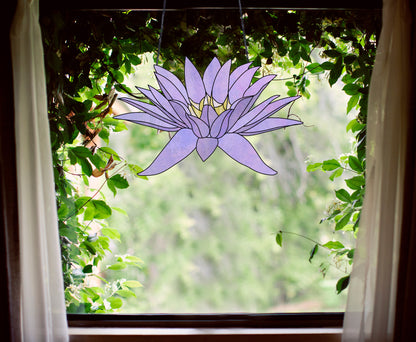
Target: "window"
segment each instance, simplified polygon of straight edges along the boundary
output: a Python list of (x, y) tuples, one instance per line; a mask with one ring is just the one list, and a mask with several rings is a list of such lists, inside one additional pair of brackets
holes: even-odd
[[(109, 77), (116, 81), (115, 84), (116, 89), (120, 90), (124, 90), (126, 89), (122, 89), (122, 85), (120, 81), (119, 82), (120, 77), (119, 72), (115, 66), (114, 65), (121, 67), (127, 68), (127, 64), (121, 65), (123, 64), (120, 56), (117, 52), (116, 50), (117, 46), (115, 44), (113, 48), (113, 45), (111, 48), (111, 52), (109, 53), (109, 57), (111, 60), (110, 64), (112, 69), (108, 70), (110, 75)], [(101, 39), (108, 39), (111, 41), (114, 34), (112, 31), (108, 32), (103, 29), (102, 36), (98, 35)], [(78, 77), (78, 82), (85, 82), (85, 85), (88, 86), (87, 74), (81, 73)], [(87, 56), (92, 53), (89, 49), (88, 45), (85, 46), (85, 51), (83, 51), (84, 56)], [(268, 53), (270, 53), (271, 49), (270, 51), (266, 48), (263, 52), (264, 56), (258, 55), (259, 58), (264, 57)], [(284, 47), (290, 49), (290, 51), (294, 51), (294, 47), (293, 47), (290, 42), (289, 47)], [(185, 40), (182, 44), (181, 48), (184, 49), (184, 45), (190, 42), (186, 41)], [(90, 133), (87, 129), (87, 132), (83, 134), (85, 134), (88, 139)], [(81, 265), (83, 266), (83, 270), (86, 270), (89, 265)], [(59, 21), (59, 16), (55, 16), (54, 19), (55, 21)], [(61, 211), (65, 211), (65, 207), (63, 206), (59, 208)], [(75, 34), (82, 36), (80, 32), (75, 31), (74, 30)], [(76, 56), (76, 58), (81, 59), (83, 58), (83, 55), (79, 56)], [(255, 46), (250, 46), (251, 50), (255, 50)], [(94, 246), (92, 247), (88, 245), (87, 244), (88, 240), (85, 243), (87, 247), (93, 248)], [(225, 51), (221, 51), (220, 49), (219, 53), (223, 53), (223, 54), (228, 52)], [(255, 12), (251, 17), (256, 18), (256, 14)], [(302, 50), (303, 49), (299, 48), (300, 54), (302, 54)], [(92, 235), (91, 240), (93, 243), (94, 235), (93, 237)], [(73, 158), (72, 154), (71, 156), (70, 154), (69, 159)], [(228, 37), (224, 34), (226, 33), (221, 33), (221, 35), (225, 35), (225, 37)], [(81, 166), (83, 166), (82, 171), (86, 171), (84, 169), (84, 165)], [(74, 148), (72, 153), (75, 154), (75, 150)], [(332, 64), (334, 68), (337, 65), (333, 64)], [(128, 67), (131, 68), (131, 62)], [(165, 40), (166, 41), (167, 41), (166, 37), (167, 35), (166, 33)], [(167, 54), (171, 51), (167, 50)], [(107, 57), (103, 55), (103, 59)], [(106, 34), (110, 35), (106, 37)], [(151, 42), (147, 42), (148, 45)], [(137, 49), (137, 46), (133, 48)], [(47, 51), (48, 54), (51, 51)], [(335, 53), (337, 51), (331, 51)], [(306, 91), (305, 89), (305, 94), (307, 94)], [(294, 13), (289, 13), (289, 15)], [(260, 14), (258, 13), (257, 13), (258, 16)], [(176, 16), (174, 20), (175, 20), (177, 16)], [(76, 20), (80, 20), (82, 19), (78, 19)], [(289, 87), (290, 89), (290, 85), (288, 85)], [(62, 229), (66, 229), (65, 227)], [(182, 15), (181, 13), (179, 16)], [(89, 208), (88, 206), (87, 211)], [(66, 237), (70, 238), (69, 236)], [(329, 74), (332, 75), (332, 73)], [(338, 58), (337, 61), (339, 60)], [(71, 77), (73, 76), (68, 76)], [(121, 78), (122, 80), (122, 75)], [(88, 239), (90, 238), (89, 236)]]

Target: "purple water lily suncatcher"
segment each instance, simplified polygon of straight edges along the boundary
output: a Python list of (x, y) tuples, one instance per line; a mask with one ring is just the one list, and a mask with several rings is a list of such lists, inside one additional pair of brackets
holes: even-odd
[(279, 99), (277, 94), (256, 105), (255, 103), (263, 91), (276, 75), (269, 75), (259, 78), (256, 82), (250, 83), (259, 67), (250, 67), (251, 63), (243, 64), (230, 73), (231, 64), (230, 60), (222, 65), (215, 57), (206, 69), (202, 77), (189, 59), (185, 60), (185, 86), (173, 73), (155, 65), (155, 74), (161, 93), (150, 85), (148, 89), (137, 88), (152, 104), (129, 98), (121, 99), (141, 111), (117, 115), (116, 118), (170, 132), (176, 132), (167, 144), (154, 160), (149, 167), (139, 174), (145, 176), (160, 174), (178, 163), (195, 150), (203, 161), (207, 160), (218, 147), (233, 159), (257, 172), (268, 175), (273, 175), (277, 172), (265, 164), (254, 148), (245, 136), (255, 135), (303, 123), (300, 121), (287, 118), (271, 117), (279, 110), (300, 97), (298, 96)]

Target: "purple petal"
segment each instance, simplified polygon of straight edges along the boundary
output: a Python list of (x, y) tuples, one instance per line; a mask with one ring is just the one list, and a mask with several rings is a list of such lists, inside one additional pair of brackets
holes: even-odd
[(271, 103), (261, 112), (254, 118), (248, 126), (251, 125), (256, 125), (263, 120), (272, 115), (290, 103), (298, 99), (301, 96), (294, 96), (296, 97), (291, 97), (280, 99)]
[(173, 99), (184, 103), (188, 103), (187, 100), (179, 90), (170, 80), (163, 76), (158, 74), (155, 74), (156, 77), (160, 87), (165, 95), (169, 95), (170, 99)]
[(159, 154), (148, 168), (138, 174), (144, 176), (149, 176), (158, 174), (163, 172), (175, 165), (188, 156), (196, 147), (197, 138), (190, 129), (182, 129), (177, 132), (169, 142)]
[(249, 87), (251, 83), (251, 81), (255, 73), (258, 69), (258, 67), (254, 67), (256, 68), (251, 68), (242, 74), (235, 82), (230, 89), (229, 94), (229, 100), (232, 105), (234, 102), (242, 97)]
[(203, 76), (203, 81), (206, 91), (206, 92), (210, 97), (212, 94), (212, 89), (214, 82), (216, 76), (221, 67), (221, 65), (217, 58), (215, 57), (207, 67)]
[(259, 134), (275, 130), (290, 126), (302, 124), (303, 122), (296, 120), (289, 119), (283, 118), (267, 118), (259, 123), (259, 124), (251, 128), (244, 131), (239, 131), (239, 134), (246, 136)]
[(121, 114), (114, 117), (116, 119), (129, 121), (138, 124), (154, 128), (165, 131), (177, 131), (181, 128), (176, 125), (172, 125), (165, 122), (153, 116), (146, 113), (140, 112), (131, 112), (129, 113)]
[(231, 132), (235, 132), (239, 129), (247, 124), (251, 121), (261, 112), (266, 108), (268, 104), (280, 96), (276, 95), (271, 97), (255, 107), (246, 114), (243, 116), (231, 127), (229, 131)]
[(238, 67), (231, 73), (229, 82), (230, 88), (232, 87), (235, 82), (249, 67), (252, 63), (251, 62), (242, 65)]
[(229, 85), (229, 81), (230, 73), (229, 75), (231, 64), (231, 60), (228, 60), (221, 68), (218, 72), (214, 81), (213, 87), (212, 90), (212, 96), (215, 101), (221, 104), (224, 103), (224, 102), (228, 95)]
[(216, 138), (211, 138), (207, 137), (209, 138), (202, 138), (198, 139), (196, 147), (198, 155), (199, 155), (203, 162), (204, 161), (215, 151), (215, 150), (218, 145), (218, 139)]
[(234, 109), (232, 109), (232, 114), (231, 112), (229, 123), (229, 127), (233, 127), (240, 117), (244, 115), (250, 108), (249, 106), (251, 102), (251, 98), (247, 98), (243, 98), (236, 104)]
[(225, 134), (228, 128), (228, 123), (230, 114), (230, 110), (227, 110), (220, 114), (217, 118), (212, 124), (210, 133), (212, 137), (216, 137), (216, 138), (220, 137)]
[(220, 140), (219, 138), (219, 147), (228, 155), (235, 160), (243, 165), (248, 167), (252, 169), (257, 172), (268, 175), (275, 175), (277, 172), (265, 164), (252, 145), (243, 137), (234, 133), (224, 135)]
[(159, 108), (171, 118), (174, 122), (179, 123), (181, 122), (180, 118), (171, 105), (171, 103), (158, 91), (154, 88), (150, 86), (149, 87), (149, 88), (152, 94), (155, 98), (159, 104)]
[(144, 89), (145, 88), (136, 87), (142, 94), (155, 104), (155, 105), (160, 106), (160, 104), (159, 103), (150, 90)]
[[(233, 127), (233, 131), (237, 132), (237, 133), (244, 130), (250, 129), (257, 125), (262, 121), (269, 117), (287, 105), (292, 102), (299, 98), (301, 96), (297, 96), (295, 97), (291, 97), (280, 99), (269, 104), (261, 111), (255, 116), (250, 112), (245, 116), (249, 116), (253, 118), (246, 124), (241, 128), (237, 130)], [(245, 120), (245, 117), (241, 118)]]
[(211, 126), (218, 116), (217, 112), (209, 105), (205, 105), (202, 110), (200, 119), (201, 118), (208, 126)]
[(144, 102), (140, 102), (140, 101), (127, 98), (123, 98), (119, 99), (143, 111), (144, 112), (154, 116), (161, 120), (162, 120), (170, 124), (175, 124), (175, 122), (166, 113), (162, 111), (157, 107), (153, 105)]
[(250, 86), (244, 94), (244, 96), (253, 96), (262, 92), (267, 85), (277, 76), (275, 75), (269, 75), (262, 77), (258, 80), (252, 85)]
[(209, 132), (209, 128), (208, 126), (204, 121), (197, 117), (193, 116), (189, 116), (190, 121), (194, 134), (199, 137), (204, 137), (208, 136)]
[(184, 124), (189, 128), (190, 128), (190, 124), (189, 117), (190, 115), (189, 110), (186, 106), (186, 105), (181, 102), (173, 100), (170, 103), (173, 108), (175, 112)]
[(158, 74), (163, 76), (169, 80), (179, 91), (185, 99), (189, 105), (189, 101), (187, 96), (187, 92), (184, 86), (180, 80), (174, 74), (167, 70), (159, 66), (155, 65), (155, 70)]
[(199, 104), (206, 94), (204, 85), (201, 77), (199, 73), (195, 67), (190, 60), (186, 57), (185, 64), (185, 82), (187, 91), (189, 97), (194, 103)]

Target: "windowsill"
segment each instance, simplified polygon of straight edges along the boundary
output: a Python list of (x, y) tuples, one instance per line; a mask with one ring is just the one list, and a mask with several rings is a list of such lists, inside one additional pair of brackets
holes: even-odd
[(123, 342), (130, 341), (150, 341), (154, 342), (163, 341), (213, 341), (217, 342), (237, 340), (242, 342), (255, 340), (260, 342), (269, 341), (290, 342), (300, 341), (317, 342), (341, 342), (342, 328), (281, 328), (277, 329), (271, 328), (252, 329), (238, 328), (218, 329), (220, 328), (107, 328), (103, 327), (97, 328), (89, 328), (69, 327), (70, 342), (103, 342), (118, 341)]
[(148, 314), (135, 315), (129, 314), (68, 314), (70, 342), (128, 342), (132, 341), (159, 342), (182, 341), (186, 342), (201, 341), (205, 342), (246, 341), (266, 342), (270, 341), (289, 342), (305, 341), (312, 342), (340, 342), (342, 334), (343, 313), (291, 313), (287, 314)]

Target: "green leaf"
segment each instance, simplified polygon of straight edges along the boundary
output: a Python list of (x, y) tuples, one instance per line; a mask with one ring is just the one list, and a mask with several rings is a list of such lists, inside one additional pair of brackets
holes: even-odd
[(115, 211), (116, 211), (124, 215), (124, 216), (128, 216), (128, 214), (124, 209), (116, 207), (112, 207), (112, 210)]
[(341, 55), (341, 53), (339, 51), (335, 50), (325, 50), (323, 53), (329, 57), (334, 58), (335, 58)]
[(68, 149), (79, 158), (83, 159), (87, 158), (92, 157), (92, 154), (90, 150), (85, 147), (81, 146), (78, 146)]
[(320, 170), (322, 166), (322, 163), (316, 163), (312, 164), (309, 164), (306, 169), (308, 173), (309, 172), (312, 172), (318, 170)]
[(139, 178), (143, 179), (148, 180), (148, 177), (146, 176), (140, 176), (137, 174), (143, 171), (143, 170), (140, 166), (133, 164), (128, 164), (128, 167), (130, 171), (131, 172), (138, 178)]
[(350, 121), (347, 126), (346, 129), (347, 133), (350, 129), (352, 133), (359, 131), (365, 127), (366, 126), (360, 123), (355, 119), (354, 119)]
[(68, 155), (70, 162), (71, 165), (75, 165), (76, 164), (78, 159), (76, 155), (72, 150), (68, 150)]
[(101, 231), (102, 234), (110, 238), (110, 239), (119, 240), (120, 240), (120, 234), (118, 230), (113, 228), (102, 228)]
[(336, 169), (342, 166), (340, 164), (337, 160), (333, 159), (331, 159), (323, 162), (322, 166), (322, 170), (327, 171), (331, 171)]
[(282, 246), (282, 233), (280, 230), (276, 235), (275, 240), (276, 238), (276, 242), (281, 248)]
[(296, 88), (290, 88), (287, 93), (288, 96), (292, 97), (297, 95), (297, 91)]
[(343, 62), (342, 56), (339, 56), (333, 68), (330, 72), (329, 77), (329, 82), (330, 86), (331, 86), (337, 82), (342, 73), (343, 67), (342, 60)]
[(83, 197), (79, 197), (75, 202), (75, 206), (78, 211), (81, 207), (82, 207), (89, 201), (91, 200), (91, 197), (85, 196), (81, 196)]
[(96, 210), (94, 205), (91, 201), (87, 203), (85, 207), (84, 218), (85, 221), (89, 221), (94, 219), (95, 214)]
[(138, 281), (130, 280), (123, 282), (123, 284), (121, 285), (131, 288), (135, 288), (144, 286)]
[(110, 133), (108, 129), (104, 128), (98, 133), (100, 134), (98, 134), (100, 138), (104, 140), (104, 142), (108, 144), (109, 142), (109, 137)]
[(351, 203), (351, 198), (349, 193), (344, 189), (340, 189), (340, 190), (335, 191), (336, 195), (337, 198), (343, 202)]
[(349, 155), (348, 163), (352, 170), (359, 172), (363, 172), (362, 164), (361, 163), (358, 159), (357, 157), (351, 155), (350, 157)]
[(337, 294), (339, 294), (348, 287), (350, 278), (350, 276), (345, 276), (347, 277), (340, 278), (337, 283), (336, 286)]
[(330, 176), (329, 179), (332, 181), (334, 181), (335, 178), (339, 177), (343, 174), (344, 170), (341, 168), (336, 169)]
[(309, 262), (311, 263), (312, 260), (316, 253), (317, 253), (319, 246), (318, 244), (315, 244), (313, 248), (311, 249), (309, 257)]
[(365, 184), (365, 180), (363, 176), (357, 176), (349, 179), (346, 179), (345, 181), (348, 187), (352, 189), (353, 190), (357, 190), (364, 186)]
[(89, 158), (90, 160), (97, 169), (104, 168), (106, 165), (106, 161), (103, 160), (98, 154), (94, 154), (95, 155), (91, 155), (93, 156)]
[(84, 273), (92, 273), (93, 265), (89, 264), (85, 266), (82, 271)]
[(59, 230), (59, 234), (60, 236), (64, 236), (70, 240), (71, 242), (76, 243), (78, 242), (78, 235), (73, 229), (67, 228), (60, 228)]
[(136, 297), (136, 294), (132, 291), (128, 289), (121, 289), (117, 291), (116, 290), (116, 294), (124, 298)]
[(136, 65), (138, 65), (142, 63), (141, 58), (137, 57), (139, 56), (133, 55), (128, 55), (128, 58), (131, 64)]
[(354, 55), (348, 55), (344, 57), (344, 63), (347, 65), (351, 64), (358, 58)]
[(107, 186), (112, 192), (115, 197), (117, 193), (117, 190), (113, 182), (112, 182), (108, 180), (107, 182)]
[(308, 65), (307, 64), (306, 69), (313, 74), (318, 74), (324, 72), (324, 70), (319, 63), (312, 63)]
[(328, 62), (328, 61), (321, 64), (320, 65), (323, 70), (332, 70), (334, 67), (334, 63)]
[(346, 94), (352, 96), (358, 94), (358, 90), (361, 88), (360, 85), (359, 85), (355, 83), (350, 83), (348, 84), (347, 84), (342, 88)]
[(340, 249), (345, 247), (341, 242), (337, 241), (330, 241), (326, 243), (323, 246), (329, 249)]
[(335, 226), (335, 230), (337, 231), (343, 229), (349, 222), (352, 215), (351, 211), (340, 218), (337, 222)]
[(112, 212), (111, 208), (102, 200), (93, 200), (91, 201), (95, 208), (95, 213), (94, 218), (99, 219), (105, 219), (111, 216)]
[(92, 174), (92, 168), (88, 160), (86, 159), (82, 159), (78, 158), (78, 161), (81, 166), (82, 172), (88, 176), (91, 176)]
[(117, 174), (108, 179), (108, 182), (110, 182), (116, 187), (120, 189), (124, 189), (129, 187), (129, 184), (127, 180), (119, 174)]
[(100, 147), (100, 149), (98, 149), (108, 155), (106, 157), (113, 156), (114, 161), (115, 160), (120, 161), (120, 158), (118, 154), (112, 148), (103, 146), (105, 147)]
[(95, 248), (90, 242), (86, 241), (85, 241), (80, 245), (84, 245), (85, 247), (91, 254), (96, 255), (97, 253), (96, 249)]
[(107, 300), (110, 304), (112, 308), (113, 309), (117, 309), (122, 307), (123, 303), (121, 299), (119, 298), (114, 297), (111, 297), (107, 298)]
[(63, 219), (67, 217), (69, 213), (69, 211), (68, 207), (65, 203), (61, 203), (59, 208), (58, 211), (58, 217), (61, 219)]
[(118, 270), (125, 269), (127, 266), (128, 265), (124, 262), (117, 262), (113, 264), (108, 266), (107, 268), (113, 270)]
[(143, 263), (143, 260), (136, 256), (128, 255), (124, 257), (126, 258), (125, 259), (131, 262), (138, 263)]
[(113, 76), (117, 83), (123, 83), (124, 80), (124, 76), (122, 72), (118, 70), (113, 69), (112, 71), (111, 69), (111, 72)]

